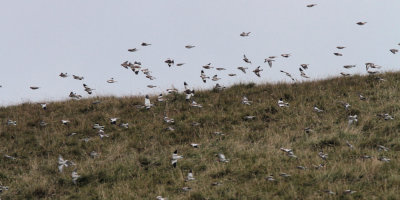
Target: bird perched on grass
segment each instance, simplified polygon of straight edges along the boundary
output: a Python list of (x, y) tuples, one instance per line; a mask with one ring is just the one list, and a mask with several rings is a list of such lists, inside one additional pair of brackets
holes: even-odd
[(249, 105), (251, 105), (252, 101), (249, 101), (247, 97), (245, 96), (243, 96), (242, 100), (242, 104)]
[(150, 99), (148, 95), (145, 96), (145, 100), (144, 104), (146, 109), (150, 109), (153, 105), (154, 107), (154, 104), (151, 104)]
[(193, 175), (192, 169), (190, 169), (190, 171), (188, 173), (187, 177), (185, 181), (191, 181), (195, 180), (194, 176)]
[(228, 158), (227, 160), (224, 154), (220, 153), (218, 153), (218, 158), (219, 162), (225, 162), (225, 163), (229, 162)]
[(71, 174), (72, 180), (75, 185), (76, 185), (78, 180), (80, 177), (81, 176), (77, 173), (77, 169), (74, 169), (72, 173)]
[(283, 98), (280, 98), (278, 101), (278, 106), (281, 107), (289, 107), (289, 103), (283, 101)]

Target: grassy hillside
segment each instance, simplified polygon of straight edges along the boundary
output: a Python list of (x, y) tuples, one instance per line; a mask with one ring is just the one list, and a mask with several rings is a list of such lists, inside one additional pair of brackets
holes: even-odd
[[(250, 84), (233, 86), (222, 91), (198, 91), (194, 97), (203, 108), (190, 107), (183, 94), (171, 94), (166, 96), (169, 102), (159, 103), (149, 110), (136, 108), (144, 103), (144, 97), (105, 98), (49, 103), (44, 111), (39, 104), (26, 104), (0, 108), (0, 185), (10, 187), (0, 194), (1, 199), (155, 199), (158, 195), (172, 199), (399, 199), (400, 179), (400, 136), (399, 110), (400, 106), (400, 73), (387, 73), (379, 76), (386, 80), (377, 80), (375, 76), (358, 76), (295, 84), (259, 85)], [(58, 155), (77, 164), (66, 168), (61, 174), (58, 170)], [(95, 122), (105, 126), (105, 133), (110, 136), (101, 139), (92, 127)], [(171, 164), (171, 157), (174, 150), (185, 157), (178, 161), (176, 169)], [(119, 117), (118, 123), (129, 122), (129, 129), (110, 124), (110, 117)], [(358, 114), (358, 123), (348, 126), (348, 116)], [(290, 148), (298, 158), (291, 158), (279, 148)], [(80, 176), (75, 185), (72, 181), (71, 173), (75, 168)], [(289, 103), (289, 107), (278, 107), (277, 102), (280, 97)], [(218, 162), (217, 153), (223, 153), (230, 162)], [(164, 113), (176, 122), (172, 125), (163, 122)], [(190, 168), (196, 180), (187, 182), (185, 180)], [(253, 102), (250, 106), (241, 103), (243, 95)], [(377, 115), (389, 113), (394, 119), (385, 120)], [(17, 126), (5, 125), (8, 119), (17, 120)], [(320, 151), (329, 155), (325, 161), (318, 155)], [(359, 100), (359, 92), (368, 97), (366, 101)], [(200, 148), (192, 148), (189, 143), (200, 143)], [(351, 106), (347, 111), (341, 102), (348, 102)], [(314, 105), (325, 111), (318, 113), (313, 110)], [(99, 154), (95, 159), (89, 155), (93, 150)], [(71, 120), (70, 124), (62, 125), (61, 119)], [(379, 150), (378, 145), (388, 147), (389, 151)], [(254, 115), (256, 119), (244, 120), (247, 115)], [(380, 161), (381, 157), (390, 158), (389, 162)], [(44, 127), (39, 125), (42, 120), (49, 124)], [(370, 155), (373, 159), (363, 159), (363, 155)], [(281, 173), (289, 173), (290, 177), (281, 177)], [(169, 126), (173, 126), (175, 131), (165, 130)], [(272, 174), (275, 181), (265, 179)], [(182, 187), (191, 187), (190, 191), (183, 191)], [(348, 189), (356, 192), (352, 194), (344, 193)], [(154, 103), (158, 97), (154, 96), (150, 98)], [(100, 104), (91, 104), (96, 100), (101, 100)], [(199, 122), (200, 126), (193, 126), (192, 122)], [(346, 141), (353, 145), (353, 149), (346, 145)], [(298, 169), (297, 166), (305, 166), (305, 170)], [(15, 156), (14, 160), (3, 155)], [(87, 143), (83, 138), (91, 138)], [(336, 194), (328, 194), (327, 189)], [(306, 132), (307, 126), (312, 131)]]

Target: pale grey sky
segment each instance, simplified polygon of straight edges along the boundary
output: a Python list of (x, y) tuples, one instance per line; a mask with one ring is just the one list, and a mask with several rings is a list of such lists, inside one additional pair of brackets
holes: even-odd
[[(205, 70), (206, 74), (210, 76), (217, 74), (222, 78), (219, 83), (225, 86), (240, 82), (251, 81), (260, 83), (290, 80), (278, 70), (284, 70), (293, 74), (298, 80), (302, 80), (298, 70), (300, 63), (311, 64), (306, 72), (314, 80), (338, 75), (342, 72), (365, 74), (364, 62), (373, 62), (383, 66), (385, 70), (398, 70), (400, 54), (394, 55), (388, 51), (392, 48), (399, 48), (400, 38), (400, 0), (361, 0), (357, 1), (339, 0), (227, 0), (205, 1), (169, 0), (122, 0), (118, 1), (92, 0), (80, 1), (76, 0), (62, 1), (46, 0), (26, 1), (0, 1), (0, 70), (0, 105), (7, 105), (30, 101), (47, 101), (65, 99), (71, 91), (88, 97), (81, 84), (85, 83), (96, 89), (93, 95), (130, 95), (165, 92), (166, 88), (174, 87), (181, 89), (185, 80), (194, 88), (203, 89), (210, 88), (217, 83), (209, 80), (205, 85), (200, 78), (201, 66), (211, 62), (213, 66), (227, 68), (227, 71)], [(142, 62), (144, 68), (149, 68), (156, 80), (150, 81), (143, 74), (137, 75), (119, 65), (126, 60)], [(271, 70), (263, 61), (265, 57), (284, 53), (293, 54), (288, 58), (278, 57)], [(169, 68), (163, 61), (168, 58), (173, 58), (177, 62), (185, 62), (185, 66)], [(84, 76), (84, 81), (77, 81), (69, 77), (64, 79), (58, 76), (62, 72)], [(262, 66), (261, 78), (256, 77), (252, 72), (258, 65)], [(235, 68), (239, 66), (249, 67), (250, 72), (244, 74)], [(357, 69), (346, 70), (341, 66), (356, 63)], [(249, 37), (243, 38), (238, 35), (243, 31), (252, 32)], [(246, 64), (242, 60), (244, 53), (254, 64)], [(119, 82), (112, 84), (105, 83), (112, 76)], [(344, 53), (343, 57), (333, 56), (334, 51)], [(360, 21), (369, 22), (362, 27), (355, 24)], [(127, 48), (139, 48), (138, 52), (128, 52)], [(337, 45), (347, 46), (345, 50), (336, 50)], [(40, 86), (39, 90), (30, 90), (28, 86)], [(149, 47), (139, 46), (143, 42), (152, 43)], [(312, 3), (319, 4), (311, 9), (305, 6)], [(189, 50), (183, 47), (188, 44), (196, 45)], [(227, 73), (237, 73), (237, 77), (228, 77)], [(153, 89), (146, 88), (148, 84), (158, 85)]]

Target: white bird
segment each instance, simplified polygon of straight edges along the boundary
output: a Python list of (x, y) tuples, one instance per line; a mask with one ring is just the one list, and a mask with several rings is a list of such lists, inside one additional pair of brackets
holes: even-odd
[(96, 123), (93, 125), (93, 129), (100, 129), (101, 130), (105, 128), (105, 126), (101, 126), (100, 124)]
[(110, 123), (115, 125), (117, 121), (119, 118), (110, 118)]
[(77, 172), (77, 169), (74, 169), (71, 175), (72, 176), (72, 180), (74, 184), (77, 184), (77, 180), (81, 177), (80, 176)]
[(75, 165), (72, 161), (66, 160), (65, 161), (61, 155), (59, 155), (58, 160), (58, 166), (59, 172), (63, 173), (61, 172), (63, 172), (63, 168), (65, 167), (69, 167), (70, 166)]
[(325, 111), (320, 109), (316, 106), (313, 107), (315, 108), (313, 108), (315, 112), (320, 113)]
[(368, 99), (361, 94), (359, 94), (359, 99), (365, 101), (363, 100), (367, 100)]
[(49, 124), (44, 121), (42, 121), (38, 124), (42, 127), (43, 127), (48, 125)]
[(7, 125), (10, 126), (11, 125), (16, 126), (17, 125), (17, 121), (15, 121), (8, 119), (7, 121)]
[(280, 173), (279, 176), (281, 176), (285, 178), (291, 177), (291, 175), (284, 173)]
[(94, 151), (93, 150), (90, 154), (90, 157), (94, 159), (94, 158), (98, 157), (98, 153)]
[(8, 155), (4, 155), (5, 158), (13, 160), (16, 160), (16, 158), (12, 156)]
[(390, 149), (382, 145), (377, 145), (377, 146), (380, 152), (381, 151), (384, 150), (382, 151), (387, 151)]
[(185, 181), (192, 181), (196, 179), (194, 178), (192, 170), (190, 168), (190, 170)]
[(200, 144), (193, 143), (189, 144), (194, 148), (199, 148)]
[(271, 181), (272, 182), (276, 180), (274, 179), (273, 175), (270, 175), (266, 177), (267, 182), (268, 181)]
[(107, 80), (107, 83), (113, 83), (118, 82), (113, 79), (115, 78), (110, 78), (112, 79)]
[(209, 80), (210, 77), (205, 75), (204, 71), (202, 69), (201, 71), (201, 75), (200, 76), (204, 83), (206, 83), (206, 79), (208, 78)]
[(154, 104), (151, 104), (150, 99), (148, 95), (145, 96), (145, 100), (144, 104), (146, 109), (150, 109), (153, 105), (154, 107)]
[(129, 129), (129, 123), (122, 123), (120, 124), (119, 125), (119, 126), (127, 129), (128, 127)]
[(218, 77), (218, 75), (214, 75), (212, 78), (212, 81), (217, 81), (221, 79), (221, 78)]
[(324, 154), (322, 151), (317, 154), (324, 160), (326, 160), (328, 158), (328, 154)]
[(302, 170), (306, 170), (307, 168), (303, 166), (298, 166), (295, 168)]
[(348, 125), (350, 125), (354, 123), (358, 122), (358, 116), (356, 115), (349, 115), (348, 120)]
[(224, 154), (220, 153), (218, 153), (218, 156), (219, 162), (225, 162), (225, 163), (229, 162), (228, 158), (227, 160)]
[(252, 101), (249, 101), (247, 97), (245, 96), (243, 96), (242, 100), (242, 104), (249, 105), (251, 105)]
[(165, 101), (162, 94), (161, 94), (157, 97), (157, 101), (160, 102), (164, 102)]
[(280, 98), (278, 101), (278, 106), (281, 107), (289, 107), (289, 103), (283, 101), (283, 98)]
[(216, 90), (221, 91), (222, 90), (226, 88), (217, 83), (214, 88)]
[(166, 123), (169, 124), (174, 123), (174, 119), (173, 118), (169, 118), (166, 114), (164, 114), (164, 118), (163, 118)]
[(389, 162), (392, 160), (385, 157), (381, 157), (377, 159), (380, 161), (385, 162)]
[(351, 149), (353, 149), (355, 147), (347, 141), (346, 140), (346, 145)]
[(178, 160), (183, 158), (183, 156), (179, 155), (178, 156), (178, 152), (179, 151), (175, 150), (172, 155), (171, 163), (175, 169), (176, 167), (176, 165)]
[(63, 125), (67, 125), (71, 122), (68, 120), (61, 120), (61, 121)]
[(191, 190), (191, 188), (189, 187), (184, 187), (181, 189), (185, 192), (187, 192)]
[(197, 102), (193, 100), (191, 104), (190, 105), (190, 106), (200, 108), (202, 108), (202, 105), (197, 103)]
[(162, 196), (157, 196), (156, 199), (159, 200), (169, 200), (167, 198), (163, 198)]
[(264, 63), (268, 62), (268, 64), (270, 67), (271, 69), (272, 67), (272, 62), (276, 61), (270, 58), (266, 58), (264, 61)]
[(244, 119), (247, 120), (251, 120), (256, 118), (256, 116), (245, 116)]
[(104, 137), (108, 137), (110, 136), (106, 134), (105, 135), (104, 130), (100, 129), (98, 132), (98, 133), (100, 137), (100, 139), (103, 139)]
[(344, 190), (344, 192), (342, 193), (347, 194), (351, 194), (356, 193), (356, 191), (348, 190)]
[(39, 103), (44, 111), (45, 110), (47, 109), (47, 104), (45, 103)]

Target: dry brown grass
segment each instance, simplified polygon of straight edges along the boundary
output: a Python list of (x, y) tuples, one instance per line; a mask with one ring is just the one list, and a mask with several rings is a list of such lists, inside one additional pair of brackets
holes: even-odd
[[(159, 195), (173, 199), (400, 199), (398, 193), (400, 182), (398, 152), (400, 148), (398, 113), (400, 108), (399, 97), (399, 87), (400, 73), (388, 73), (381, 75), (386, 81), (375, 80), (374, 76), (339, 78), (305, 83), (266, 85), (242, 84), (231, 87), (223, 91), (203, 91), (196, 93), (195, 100), (204, 106), (202, 109), (189, 107), (182, 94), (170, 94), (168, 103), (159, 103), (151, 110), (137, 109), (135, 105), (143, 103), (143, 97), (128, 97), (122, 98), (106, 97), (98, 98), (103, 102), (93, 106), (93, 99), (49, 103), (46, 112), (37, 104), (26, 104), (0, 108), (0, 117), (3, 123), (0, 127), (0, 185), (9, 186), (9, 190), (0, 194), (2, 199), (154, 199)], [(80, 178), (77, 185), (72, 184), (71, 173), (74, 167), (67, 168), (60, 174), (57, 168), (58, 155), (75, 162)], [(92, 126), (95, 122), (106, 126), (105, 131), (111, 137), (101, 140)], [(176, 148), (184, 157), (174, 169), (170, 163), (171, 154)], [(168, 126), (163, 120), (164, 111), (175, 120), (175, 132), (165, 131)], [(109, 124), (109, 117), (120, 117), (119, 122), (129, 122), (130, 128), (126, 129)], [(280, 151), (281, 147), (292, 148), (298, 159), (290, 158)], [(358, 114), (359, 122), (351, 126), (346, 125), (349, 114)], [(291, 104), (289, 108), (279, 108), (276, 101), (282, 97)], [(184, 182), (189, 169), (193, 169), (196, 180), (192, 182)], [(217, 162), (217, 153), (224, 153), (231, 162), (227, 163)], [(245, 95), (254, 102), (252, 106), (241, 105), (241, 98)], [(390, 113), (395, 119), (386, 121), (376, 116), (381, 113)], [(347, 112), (338, 101), (350, 102), (351, 107)], [(317, 154), (322, 150), (329, 155), (325, 162)], [(7, 119), (17, 120), (18, 126), (5, 125)], [(314, 104), (323, 109), (324, 113), (313, 113)], [(387, 164), (376, 159), (383, 156), (392, 159)], [(88, 155), (93, 150), (100, 154), (98, 158), (93, 159)], [(256, 120), (242, 120), (245, 115), (256, 115)], [(389, 151), (378, 151), (377, 144), (389, 147)], [(66, 126), (61, 124), (60, 119), (69, 119), (72, 123)], [(358, 92), (369, 98), (366, 102), (358, 99)], [(198, 150), (189, 146), (191, 142), (202, 144)], [(265, 178), (272, 173), (276, 182), (268, 182)], [(361, 159), (360, 155), (370, 155), (375, 158), (367, 160)], [(184, 192), (180, 189), (186, 185), (193, 189), (189, 192)], [(282, 172), (292, 175), (289, 179), (278, 176)], [(45, 127), (38, 126), (41, 119), (50, 124)], [(352, 194), (343, 194), (347, 188), (358, 192)], [(347, 148), (345, 140), (354, 145), (354, 150)], [(15, 156), (16, 160), (5, 159), (4, 154)], [(312, 165), (325, 164), (325, 168), (315, 169)], [(329, 189), (337, 194), (331, 196), (323, 191)], [(194, 121), (202, 123), (197, 127), (190, 126)], [(306, 166), (306, 170), (296, 169), (298, 165)], [(305, 127), (310, 127), (313, 132), (305, 133)], [(214, 135), (216, 131), (224, 132), (223, 136)], [(212, 186), (212, 182), (221, 182), (220, 186)], [(87, 137), (92, 139), (87, 143), (81, 140)], [(79, 133), (74, 136), (67, 136), (73, 132)]]

